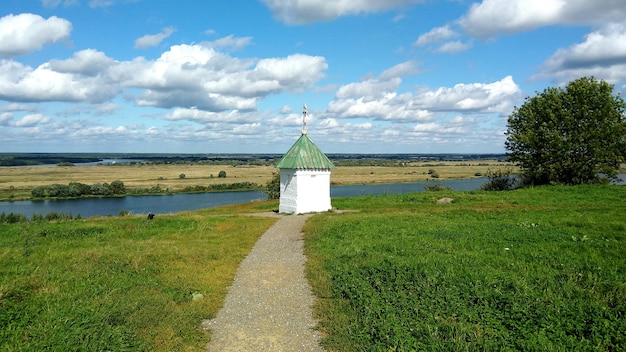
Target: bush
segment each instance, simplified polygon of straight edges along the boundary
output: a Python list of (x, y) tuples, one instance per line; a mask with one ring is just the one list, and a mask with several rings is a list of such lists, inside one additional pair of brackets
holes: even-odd
[(503, 170), (499, 169), (495, 171), (488, 170), (487, 175), (489, 181), (481, 186), (481, 190), (490, 191), (505, 191), (512, 190), (517, 188), (518, 181), (516, 177), (512, 175), (511, 169)]
[(425, 191), (434, 192), (441, 191), (452, 190), (450, 187), (442, 185), (443, 184), (436, 184), (432, 185), (424, 185), (424, 189)]
[(46, 187), (42, 186), (36, 186), (38, 187), (34, 187), (31, 191), (31, 196), (34, 198), (44, 198), (46, 195)]
[(91, 194), (93, 195), (97, 195), (102, 196), (111, 195), (112, 193), (109, 185), (106, 183), (100, 184), (102, 183), (96, 183), (91, 186)]
[(6, 214), (4, 212), (0, 214), (0, 223), (5, 223), (9, 224), (16, 223), (22, 223), (27, 222), (27, 219), (25, 215), (21, 214), (16, 214), (12, 213)]
[(226, 178), (226, 172), (224, 171), (220, 171), (218, 175), (218, 178)]
[(179, 179), (185, 179), (186, 175), (183, 173), (182, 172), (179, 176)]

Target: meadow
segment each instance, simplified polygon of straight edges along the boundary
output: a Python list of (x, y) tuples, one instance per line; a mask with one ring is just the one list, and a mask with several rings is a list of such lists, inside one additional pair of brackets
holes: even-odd
[[(626, 209), (626, 186), (553, 186), (502, 192), (456, 192), (448, 190), (408, 194), (333, 199), (333, 206), (346, 212), (328, 212), (311, 217), (305, 226), (307, 273), (317, 299), (315, 311), (327, 350), (340, 351), (448, 350), (477, 351), (564, 351), (589, 350), (614, 351), (626, 349)], [(0, 226), (0, 351), (39, 351), (44, 350), (203, 351), (210, 337), (201, 322), (216, 316), (241, 260), (275, 219), (243, 216), (247, 213), (276, 210), (277, 201), (265, 201), (155, 217), (152, 221), (136, 216), (104, 217), (74, 220), (39, 220)], [(443, 196), (455, 199), (451, 204), (436, 204)]]
[(202, 320), (213, 318), (221, 306), (240, 262), (249, 252), (257, 240), (277, 219), (236, 215), (242, 212), (253, 212), (258, 204), (247, 204), (243, 211), (237, 206), (171, 215), (159, 215), (150, 221), (137, 216), (96, 218), (66, 221), (34, 221), (16, 224), (0, 224), (0, 331), (0, 351), (204, 351), (210, 335), (201, 326)]
[[(331, 351), (409, 351), (413, 350), (476, 351), (626, 351), (626, 186), (594, 186), (554, 187), (523, 189), (507, 192), (430, 192), (411, 194), (334, 199), (333, 206), (355, 212), (321, 214), (310, 219), (305, 226), (305, 238), (308, 276), (318, 300), (315, 309), (324, 336), (323, 345)], [(452, 204), (437, 204), (436, 200), (444, 197), (454, 198)]]

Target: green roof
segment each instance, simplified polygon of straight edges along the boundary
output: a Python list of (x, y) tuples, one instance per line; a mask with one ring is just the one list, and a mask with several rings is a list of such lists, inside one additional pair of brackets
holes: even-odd
[(330, 169), (335, 167), (333, 163), (328, 158), (308, 137), (304, 132), (301, 136), (287, 152), (277, 163), (276, 167), (280, 169)]

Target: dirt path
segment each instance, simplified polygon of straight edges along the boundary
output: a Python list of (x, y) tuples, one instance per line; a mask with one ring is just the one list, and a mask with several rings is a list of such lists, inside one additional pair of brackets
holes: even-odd
[[(233, 284), (229, 289), (224, 306), (218, 313), (215, 319), (206, 321), (204, 326), (212, 331), (212, 339), (208, 346), (208, 351), (323, 351), (319, 345), (319, 337), (314, 328), (316, 324), (312, 316), (312, 306), (315, 300), (304, 274), (305, 255), (304, 257), (302, 228), (309, 215), (277, 215), (281, 218), (259, 239), (248, 256), (243, 260), (238, 270)], [(276, 214), (263, 214), (269, 216)]]

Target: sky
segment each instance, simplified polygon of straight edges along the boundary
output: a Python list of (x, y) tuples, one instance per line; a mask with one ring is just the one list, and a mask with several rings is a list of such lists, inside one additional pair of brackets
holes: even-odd
[(198, 153), (284, 153), (300, 137), (303, 127), (303, 105), (307, 105), (307, 134), (325, 153), (504, 153), (508, 115), (527, 98), (549, 87), (562, 86), (577, 78), (593, 76), (615, 85), (615, 94), (626, 94), (626, 0), (242, 0), (216, 1), (118, 0), (0, 0), (0, 152)]

